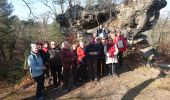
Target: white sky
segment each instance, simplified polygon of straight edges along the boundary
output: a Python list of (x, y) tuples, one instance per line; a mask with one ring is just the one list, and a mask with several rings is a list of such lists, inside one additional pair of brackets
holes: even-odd
[[(17, 15), (21, 20), (27, 20), (29, 17), (29, 10), (25, 4), (22, 0), (8, 0), (9, 3), (13, 3), (12, 4), (14, 7), (13, 15)], [(32, 6), (33, 6), (32, 8), (35, 15), (38, 16), (48, 11), (48, 8), (42, 4), (37, 2), (34, 2)], [(161, 10), (161, 17), (163, 17), (167, 16), (167, 15), (170, 10), (170, 0), (167, 0), (168, 3), (166, 7)], [(60, 13), (60, 8), (61, 7), (57, 6), (59, 11)], [(31, 1), (36, 1), (34, 0), (33, 0)], [(84, 2), (84, 0), (81, 1)]]

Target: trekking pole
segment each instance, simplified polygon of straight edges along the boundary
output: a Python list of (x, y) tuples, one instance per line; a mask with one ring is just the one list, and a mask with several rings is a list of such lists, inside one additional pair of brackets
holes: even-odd
[(102, 64), (102, 60), (101, 63), (101, 77), (102, 75), (102, 66), (103, 68)]

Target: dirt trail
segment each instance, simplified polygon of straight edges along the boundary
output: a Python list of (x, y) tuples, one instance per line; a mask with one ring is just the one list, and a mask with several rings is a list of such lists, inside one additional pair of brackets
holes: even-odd
[[(47, 92), (46, 99), (49, 100), (59, 100), (59, 99), (63, 100), (67, 99), (76, 100), (88, 99), (97, 100), (170, 100), (170, 85), (169, 87), (170, 82), (170, 78), (164, 76), (160, 71), (153, 68), (146, 67), (142, 67), (133, 71), (127, 72), (120, 75), (120, 77), (114, 76), (110, 76), (102, 78), (99, 82), (90, 82), (80, 87), (73, 87), (71, 91), (67, 93), (60, 88), (51, 90)], [(35, 84), (30, 87), (22, 90), (18, 92), (2, 99), (7, 100), (21, 100), (19, 99), (26, 100), (32, 100), (36, 98), (34, 98), (35, 88)]]

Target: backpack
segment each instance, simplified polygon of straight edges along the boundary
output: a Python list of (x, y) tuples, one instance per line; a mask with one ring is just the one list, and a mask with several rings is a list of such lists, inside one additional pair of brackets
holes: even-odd
[[(28, 65), (27, 58), (26, 58), (24, 62), (24, 67), (23, 65), (24, 70), (29, 70), (30, 66)], [(36, 55), (30, 54), (32, 55), (34, 60), (35, 60), (35, 61), (37, 65), (37, 62), (35, 56)]]

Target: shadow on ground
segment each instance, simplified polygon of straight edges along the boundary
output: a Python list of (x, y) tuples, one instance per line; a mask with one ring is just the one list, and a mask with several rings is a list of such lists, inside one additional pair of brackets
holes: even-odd
[(160, 73), (156, 78), (155, 78), (147, 80), (138, 85), (131, 89), (123, 96), (121, 100), (134, 100), (136, 96), (138, 96), (142, 90), (143, 90), (157, 79), (164, 77), (165, 77), (165, 74), (161, 72)]

